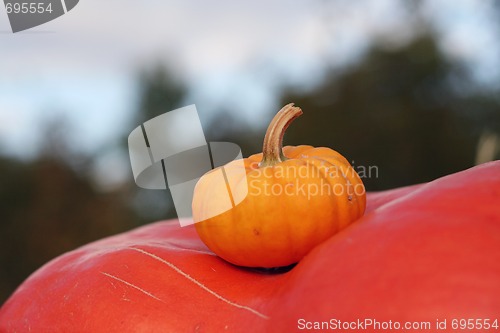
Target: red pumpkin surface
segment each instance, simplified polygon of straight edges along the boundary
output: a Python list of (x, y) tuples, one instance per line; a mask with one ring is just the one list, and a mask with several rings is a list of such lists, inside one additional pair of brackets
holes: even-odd
[[(361, 219), (315, 248), (291, 270), (285, 273), (267, 273), (233, 266), (211, 253), (199, 239), (193, 226), (181, 228), (176, 221), (160, 222), (89, 244), (52, 260), (27, 279), (0, 309), (0, 332), (238, 332), (292, 332), (321, 327), (327, 329), (349, 324), (352, 331), (382, 331), (377, 326), (431, 325), (430, 329), (419, 328), (414, 331), (437, 331), (436, 324), (441, 322), (441, 332), (457, 332), (462, 319), (478, 319), (483, 326), (488, 318), (490, 326), (500, 319), (500, 161), (486, 164), (421, 185), (368, 194), (366, 214)], [(480, 329), (476, 331), (495, 332), (498, 328)]]

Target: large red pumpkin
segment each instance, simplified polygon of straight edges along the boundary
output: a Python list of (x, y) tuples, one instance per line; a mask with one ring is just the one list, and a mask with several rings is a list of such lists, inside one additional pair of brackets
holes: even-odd
[[(283, 273), (268, 273), (234, 266), (210, 253), (199, 239), (193, 226), (181, 228), (176, 221), (159, 222), (84, 246), (51, 261), (26, 280), (0, 309), (0, 332), (274, 332), (303, 331), (307, 329), (344, 327), (336, 331), (362, 331), (376, 331), (380, 328), (414, 325), (415, 331), (437, 331), (437, 325), (444, 329), (438, 331), (457, 332), (462, 325), (474, 326), (477, 331), (495, 332), (500, 319), (500, 162), (492, 162), (425, 184), (368, 195), (366, 215), (314, 249), (290, 271)], [(489, 329), (477, 329), (489, 325)]]

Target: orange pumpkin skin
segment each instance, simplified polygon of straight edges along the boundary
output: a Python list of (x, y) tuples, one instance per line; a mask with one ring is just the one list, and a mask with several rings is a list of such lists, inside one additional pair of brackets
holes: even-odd
[(262, 166), (263, 153), (253, 155), (241, 161), (229, 163), (223, 167), (234, 198), (245, 198), (238, 204), (221, 214), (213, 213), (222, 211), (220, 205), (227, 193), (228, 186), (218, 175), (218, 169), (214, 169), (199, 180), (194, 191), (193, 204), (193, 217), (196, 230), (202, 240), (211, 250), (224, 259), (236, 265), (251, 267), (276, 267), (285, 266), (298, 262), (313, 248), (359, 218), (364, 214), (366, 202), (365, 190), (361, 179), (345, 158), (337, 152), (328, 148), (318, 148), (302, 145), (297, 147), (288, 146), (283, 148), (282, 153), (286, 160), (267, 166)]

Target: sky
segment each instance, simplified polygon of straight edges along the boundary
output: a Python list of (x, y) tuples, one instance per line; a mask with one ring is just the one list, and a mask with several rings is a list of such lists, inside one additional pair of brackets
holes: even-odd
[[(402, 1), (388, 0), (337, 1), (331, 6), (328, 1), (262, 1), (242, 2), (215, 0), (211, 2), (172, 0), (81, 0), (75, 8), (60, 18), (16, 35), (11, 32), (6, 12), (0, 7), (0, 153), (25, 158), (34, 157), (43, 139), (39, 129), (52, 118), (67, 118), (71, 129), (70, 139), (79, 150), (91, 153), (110, 145), (126, 128), (133, 128), (132, 115), (138, 104), (137, 71), (162, 62), (190, 87), (190, 100), (195, 101), (199, 114), (212, 114), (222, 108), (233, 112), (250, 126), (262, 126), (264, 119), (260, 116), (278, 108), (276, 97), (283, 83), (305, 88), (318, 84), (326, 68), (336, 67), (340, 69), (358, 60), (373, 40), (382, 39), (389, 44), (398, 45), (408, 40), (415, 32)], [(441, 49), (450, 57), (467, 64), (477, 80), (487, 85), (500, 76), (500, 60), (499, 29), (488, 10), (488, 1), (458, 0), (424, 1), (423, 14), (439, 33)]]

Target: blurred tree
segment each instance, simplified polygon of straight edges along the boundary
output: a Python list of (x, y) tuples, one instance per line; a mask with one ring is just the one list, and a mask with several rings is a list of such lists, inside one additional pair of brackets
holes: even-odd
[[(185, 106), (185, 102), (187, 90), (183, 83), (169, 70), (161, 64), (157, 64), (140, 72), (138, 76), (139, 88), (139, 101), (133, 122), (130, 128), (127, 132), (127, 136), (135, 128), (146, 121), (172, 110)], [(169, 190), (152, 190), (140, 188), (133, 183), (132, 173), (130, 178), (131, 182), (129, 189), (131, 193), (132, 206), (140, 217), (143, 223), (146, 223), (157, 220), (176, 217), (176, 213), (171, 194)], [(123, 139), (125, 150), (128, 144), (126, 139)]]
[[(265, 128), (258, 128), (260, 129), (251, 128), (239, 119), (236, 112), (228, 110), (219, 110), (208, 125), (205, 130), (207, 141), (220, 142), (231, 142), (237, 144), (241, 149), (243, 156), (246, 157), (252, 154), (258, 153), (262, 151), (262, 146), (265, 133)], [(273, 118), (271, 114), (269, 119)]]
[(137, 108), (134, 124), (137, 125), (164, 113), (178, 108), (184, 106), (187, 91), (184, 85), (173, 73), (173, 71), (167, 69), (164, 65), (158, 64), (140, 71), (138, 76), (139, 88), (139, 104)]
[(467, 81), (467, 76), (458, 64), (451, 62), (441, 54), (432, 35), (423, 35), (400, 49), (391, 49), (375, 46), (360, 63), (349, 69), (339, 77), (332, 70), (321, 85), (312, 91), (304, 92), (288, 89), (283, 93), (282, 104), (293, 102), (305, 110), (305, 114), (295, 125), (290, 127), (286, 137), (286, 144), (307, 144), (333, 147), (359, 167), (376, 166), (378, 174), (373, 170), (372, 176), (364, 180), (369, 190), (378, 190), (428, 181), (473, 166), (476, 146), (481, 129), (497, 125), (493, 130), (498, 131), (500, 105), (498, 99), (492, 99), (489, 95), (465, 94), (452, 87)]
[(78, 154), (65, 144), (64, 122), (58, 121), (48, 122), (42, 136), (45, 140), (39, 157), (32, 161), (22, 162), (14, 159), (0, 158), (0, 304), (30, 274), (44, 263), (60, 254), (96, 239), (128, 230), (135, 225), (135, 216), (126, 204), (119, 192), (100, 193), (93, 188), (92, 183), (85, 175), (83, 168), (89, 158)]

